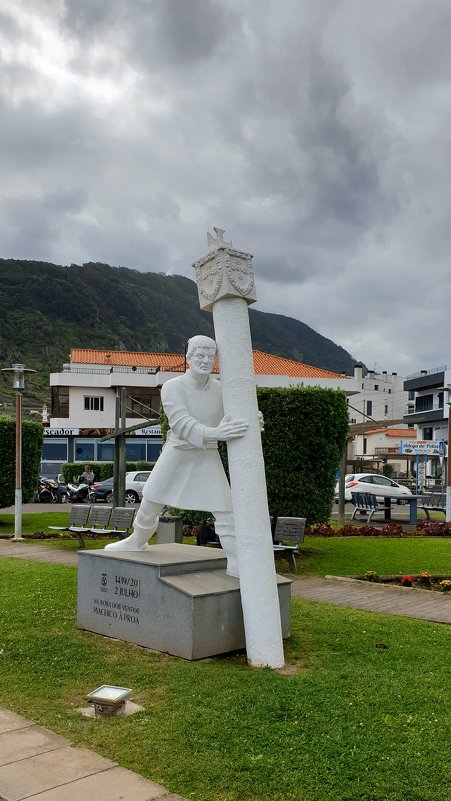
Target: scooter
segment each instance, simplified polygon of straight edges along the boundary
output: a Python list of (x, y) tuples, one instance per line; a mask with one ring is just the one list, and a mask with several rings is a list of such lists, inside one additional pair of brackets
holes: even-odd
[(95, 493), (91, 486), (85, 483), (76, 484), (67, 481), (68, 501), (71, 503), (90, 503), (95, 501)]
[(58, 482), (53, 479), (41, 476), (39, 480), (38, 488), (35, 495), (35, 502), (44, 503), (57, 503), (61, 502)]

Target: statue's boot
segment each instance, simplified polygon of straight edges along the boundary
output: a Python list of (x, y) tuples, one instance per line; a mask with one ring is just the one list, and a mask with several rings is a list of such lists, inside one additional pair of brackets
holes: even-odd
[(105, 550), (116, 551), (144, 551), (149, 548), (148, 541), (155, 532), (158, 526), (159, 520), (159, 516), (163, 507), (159, 504), (154, 503), (143, 499), (136, 515), (132, 534), (126, 538), (105, 546)]
[(237, 556), (236, 539), (234, 528), (233, 514), (226, 512), (213, 512), (215, 519), (215, 530), (219, 537), (222, 547), (227, 558), (227, 567), (226, 571), (228, 575), (239, 578), (238, 560)]

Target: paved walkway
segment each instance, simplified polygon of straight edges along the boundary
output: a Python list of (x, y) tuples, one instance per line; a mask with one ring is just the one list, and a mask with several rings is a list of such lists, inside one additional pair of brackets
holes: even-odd
[(68, 740), (9, 711), (0, 708), (0, 801), (88, 801), (178, 801), (187, 801), (180, 796), (169, 792), (163, 787), (119, 766), (114, 762), (86, 749), (74, 747)]
[[(178, 795), (170, 793), (164, 787), (147, 780), (88, 750), (74, 747), (69, 741), (9, 711), (0, 709), (0, 801), (125, 801), (187, 801)], [(337, 605), (394, 615), (398, 615), (451, 624), (451, 597), (425, 590), (386, 586), (336, 577), (320, 578), (307, 578), (289, 575), (293, 578), (292, 596)], [(43, 562), (77, 566), (77, 553), (74, 542), (74, 550), (64, 550), (22, 542), (10, 542), (0, 539), (0, 556)]]
[(451, 624), (451, 598), (447, 594), (412, 588), (385, 585), (357, 580), (336, 577), (318, 578), (297, 578), (293, 580), (292, 591), (292, 596), (342, 606), (355, 608), (392, 615), (409, 617), (443, 623)]

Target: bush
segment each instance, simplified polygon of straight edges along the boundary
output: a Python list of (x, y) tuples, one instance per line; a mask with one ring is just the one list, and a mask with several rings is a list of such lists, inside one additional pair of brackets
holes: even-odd
[[(114, 462), (102, 462), (98, 463), (86, 460), (83, 462), (67, 463), (62, 466), (62, 471), (65, 482), (76, 482), (84, 470), (86, 464), (90, 465), (98, 481), (102, 481), (112, 477), (114, 470)], [(126, 462), (126, 472), (138, 470), (152, 470), (156, 462), (137, 461), (139, 462)]]
[(421, 520), (416, 525), (416, 532), (423, 536), (451, 536), (451, 524), (444, 521), (436, 520)]
[[(25, 420), (22, 424), (22, 496), (24, 504), (32, 501), (38, 484), (42, 451), (43, 435), (43, 428), (41, 423)], [(13, 505), (15, 501), (15, 438), (16, 424), (14, 418), (1, 415), (0, 420), (0, 507), (4, 508)]]
[(348, 415), (345, 395), (342, 391), (312, 387), (292, 387), (288, 388), (258, 388), (258, 405), (264, 416), (265, 428), (262, 437), (266, 474), (269, 507), (271, 515), (280, 516), (306, 517), (308, 524), (325, 523), (329, 520), (334, 499), (335, 477), (345, 446), (348, 427)]

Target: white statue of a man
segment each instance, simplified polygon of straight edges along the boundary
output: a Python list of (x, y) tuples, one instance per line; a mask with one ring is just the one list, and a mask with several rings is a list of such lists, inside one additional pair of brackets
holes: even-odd
[(211, 511), (216, 519), (215, 527), (227, 558), (227, 574), (238, 577), (238, 567), (232, 508), (231, 492), (217, 448), (218, 440), (229, 440), (243, 436), (249, 426), (245, 420), (233, 420), (224, 414), (219, 381), (210, 376), (216, 352), (216, 343), (210, 337), (196, 336), (189, 340), (186, 357), (190, 368), (187, 372), (170, 380), (162, 386), (161, 399), (170, 427), (165, 445), (156, 464), (143, 489), (143, 498), (135, 519), (133, 532), (127, 539), (106, 545), (106, 549), (135, 551), (147, 549), (148, 540), (156, 530), (161, 512), (165, 505), (186, 509)]

